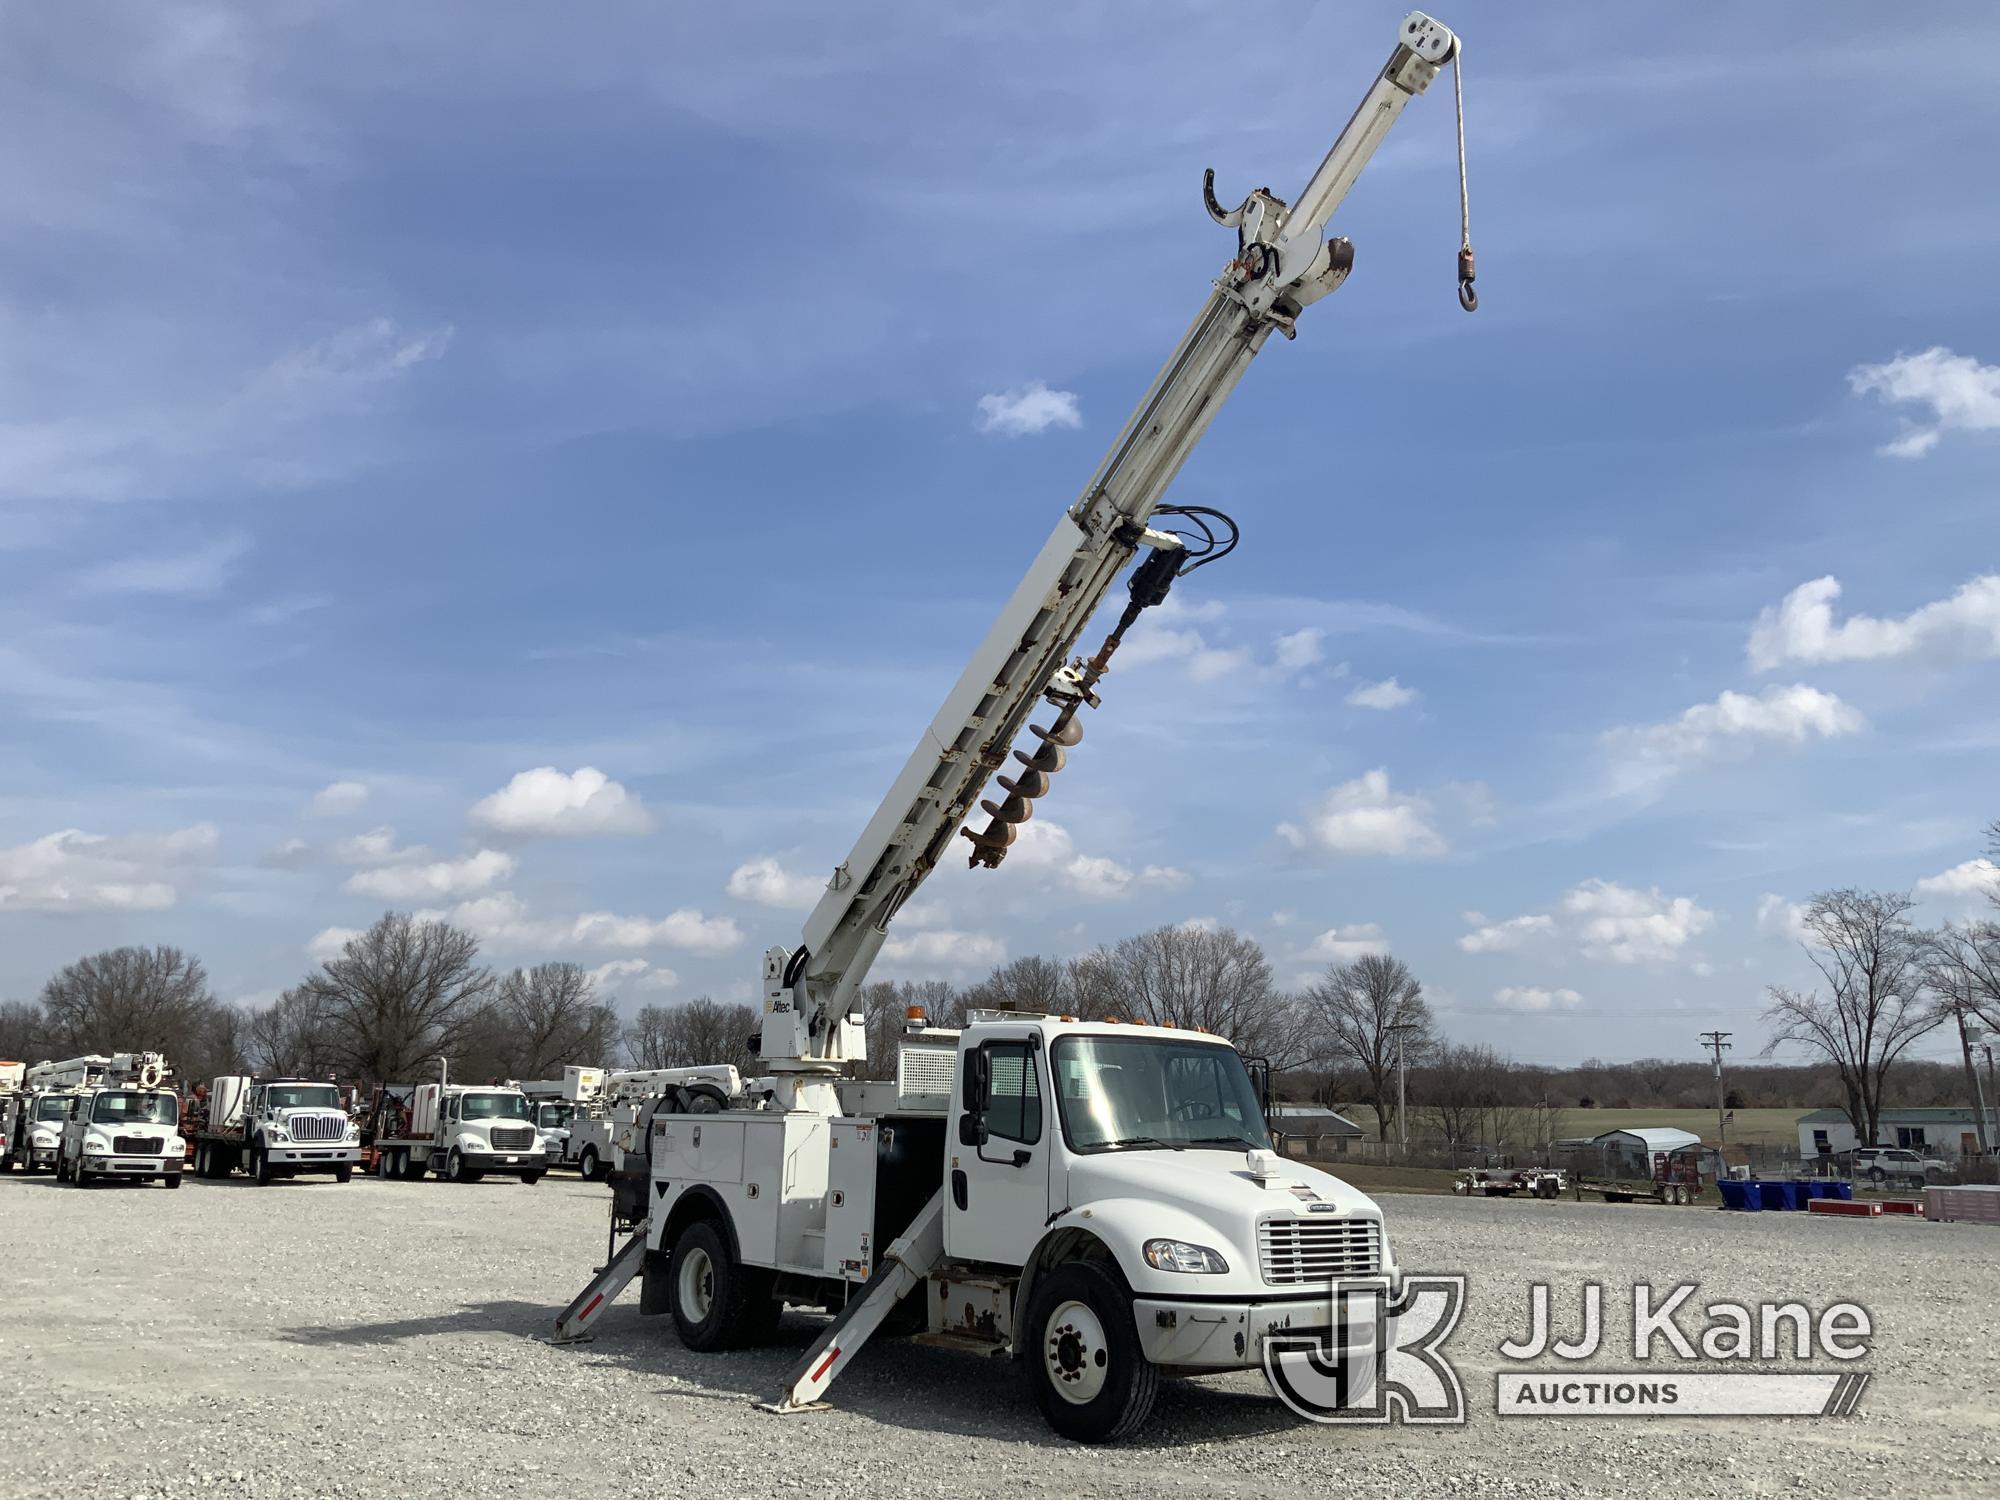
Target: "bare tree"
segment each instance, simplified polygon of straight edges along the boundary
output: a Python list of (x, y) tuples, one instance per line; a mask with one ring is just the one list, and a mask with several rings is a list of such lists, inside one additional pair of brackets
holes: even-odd
[(300, 984), (324, 1010), (334, 1064), (347, 1075), (377, 1082), (409, 1082), (438, 1057), (454, 1057), (471, 1036), (495, 983), (492, 974), (477, 964), (478, 946), (474, 936), (449, 924), (391, 912), (345, 945), (344, 951)]
[(598, 998), (593, 980), (579, 964), (552, 961), (527, 969), (516, 969), (502, 978), (486, 1019), (494, 1055), (486, 1066), (495, 1076), (526, 1080), (552, 1078), (567, 1064), (597, 1065), (612, 1057), (622, 1039), (622, 1025), (614, 1010)]
[(995, 968), (989, 976), (965, 992), (962, 1010), (1011, 1008), (1034, 1014), (1074, 1014), (1070, 1007), (1073, 996), (1072, 965), (1040, 955), (1026, 955)]
[(1275, 1070), (1289, 1066), (1303, 1057), (1289, 999), (1276, 988), (1268, 961), (1257, 942), (1232, 930), (1168, 926), (1124, 939), (1109, 950), (1100, 949), (1085, 973), (1103, 986), (1110, 1013), (1158, 1024), (1204, 1029), (1230, 1041), (1247, 1055), (1269, 1058)]
[(291, 988), (264, 1009), (250, 1012), (243, 1024), (242, 1052), (249, 1068), (258, 1075), (315, 1077), (330, 1073), (337, 1065), (337, 1052), (324, 993), (309, 984)]
[(877, 981), (863, 986), (861, 994), (866, 1022), (867, 1061), (860, 1070), (861, 1077), (880, 1080), (896, 1077), (897, 1049), (907, 1021), (907, 1010), (913, 1006), (921, 1007), (930, 1025), (947, 1027), (962, 1026), (971, 992), (959, 992), (947, 981), (935, 979), (924, 981)]
[(45, 984), (41, 997), (44, 1026), (41, 1042), (51, 1056), (158, 1050), (182, 1073), (207, 1064), (207, 1041), (219, 1004), (209, 990), (207, 974), (198, 960), (174, 947), (117, 947), (68, 964)]
[(1763, 1056), (1786, 1044), (1801, 1046), (1830, 1064), (1837, 1074), (1849, 1119), (1863, 1143), (1876, 1142), (1886, 1079), (1897, 1060), (1914, 1041), (1938, 1025), (1947, 1012), (1927, 1002), (1921, 959), (1927, 945), (1906, 916), (1915, 903), (1907, 895), (1844, 889), (1816, 894), (1805, 915), (1806, 953), (1826, 981), (1827, 994), (1770, 986), (1764, 1018), (1773, 1028)]
[(46, 1059), (46, 1020), (40, 1004), (28, 1001), (9, 1001), (0, 1004), (0, 1059), (32, 1063)]
[(1418, 980), (1401, 960), (1381, 955), (1366, 955), (1347, 964), (1332, 967), (1304, 993), (1302, 1007), (1307, 1017), (1323, 1031), (1318, 1040), (1321, 1053), (1330, 1065), (1352, 1064), (1365, 1077), (1365, 1099), (1375, 1111), (1380, 1137), (1387, 1141), (1395, 1111), (1393, 1081), (1401, 1045), (1404, 1055), (1421, 1061), (1430, 1046), (1432, 1019)]
[(679, 1004), (647, 1006), (641, 1010), (624, 1032), (627, 1055), (633, 1067), (652, 1069), (730, 1063), (742, 1069), (751, 1066), (748, 1040), (757, 1027), (757, 1013), (747, 1004), (724, 1004), (704, 995)]

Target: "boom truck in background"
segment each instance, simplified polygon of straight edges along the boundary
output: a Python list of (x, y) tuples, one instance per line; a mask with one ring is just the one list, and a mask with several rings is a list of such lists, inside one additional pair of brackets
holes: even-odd
[(430, 1172), (457, 1183), (476, 1183), (491, 1173), (518, 1177), (526, 1186), (539, 1182), (549, 1166), (535, 1118), (534, 1106), (518, 1087), (453, 1085), (448, 1080), (448, 1067), (441, 1066), (439, 1082), (378, 1088), (366, 1129), (375, 1152), (377, 1176), (385, 1179), (416, 1180)]
[(241, 1168), (259, 1185), (303, 1174), (329, 1173), (341, 1184), (349, 1181), (361, 1155), (360, 1133), (341, 1104), (339, 1087), (331, 1081), (286, 1077), (260, 1078), (231, 1074), (213, 1079), (209, 1087), (206, 1125), (194, 1135), (194, 1174), (205, 1179), (221, 1179)]
[(0, 1172), (12, 1171), (14, 1166), (13, 1142), (30, 1097), (25, 1088), (26, 1063), (14, 1060), (0, 1060)]
[[(557, 1341), (585, 1338), (622, 1287), (641, 1279), (641, 1313), (669, 1314), (690, 1349), (726, 1349), (767, 1331), (788, 1302), (834, 1315), (787, 1377), (774, 1410), (813, 1408), (874, 1332), (887, 1326), (1022, 1364), (1040, 1411), (1059, 1433), (1088, 1442), (1124, 1437), (1145, 1421), (1162, 1375), (1257, 1368), (1270, 1337), (1328, 1330), (1334, 1278), (1392, 1278), (1396, 1268), (1377, 1204), (1332, 1176), (1274, 1153), (1250, 1070), (1232, 1044), (1194, 1029), (982, 1010), (957, 1032), (910, 1021), (892, 1084), (847, 1077), (866, 1052), (860, 989), (897, 913), (963, 835), (974, 867), (995, 868), (1066, 760), (1126, 630), (1178, 580), (1233, 548), (1236, 525), (1209, 507), (1161, 504), (1169, 483), (1264, 343), (1347, 278), (1353, 248), (1323, 229), (1400, 112), (1459, 52), (1455, 35), (1418, 11), (1405, 19), (1389, 61), (1294, 204), (1259, 189), (1226, 212), (1205, 182), (1208, 212), (1238, 236), (1211, 294), (1077, 501), (1064, 513), (808, 919), (799, 944), (764, 954), (758, 1055), (768, 1072), (709, 1114), (651, 1108), (641, 1182), (614, 1182), (611, 1228), (633, 1231), (556, 1322)], [(1093, 656), (1070, 656), (1098, 605), (1132, 561), (1128, 605)], [(1033, 740), (997, 800), (977, 800), (1023, 730)], [(1459, 260), (1461, 304), (1474, 307), (1469, 235)], [(1038, 699), (1053, 711), (1047, 725), (1027, 723)]]
[(584, 1180), (596, 1181), (608, 1175), (644, 1174), (648, 1122), (657, 1109), (686, 1113), (712, 1113), (727, 1107), (730, 1101), (760, 1091), (754, 1082), (747, 1085), (733, 1065), (714, 1064), (684, 1067), (609, 1071), (566, 1068), (565, 1085), (576, 1074), (595, 1074), (595, 1079), (578, 1080), (577, 1105), (564, 1146), (564, 1163), (575, 1165)]
[(51, 1066), (58, 1077), (81, 1075), (85, 1080), (72, 1093), (55, 1164), (56, 1179), (82, 1187), (104, 1180), (158, 1180), (170, 1190), (181, 1186), (185, 1152), (179, 1129), (180, 1094), (170, 1084), (172, 1074), (162, 1054), (148, 1052), (75, 1059)]
[(60, 1160), (63, 1129), (74, 1110), (82, 1090), (103, 1076), (113, 1060), (106, 1055), (94, 1054), (58, 1061), (47, 1061), (24, 1068), (16, 1102), (11, 1109), (9, 1134), (6, 1143), (9, 1169), (17, 1167), (25, 1173), (56, 1168)]

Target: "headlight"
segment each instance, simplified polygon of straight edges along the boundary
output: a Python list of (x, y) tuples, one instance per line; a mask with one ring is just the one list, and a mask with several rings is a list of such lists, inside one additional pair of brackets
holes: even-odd
[(1147, 1264), (1157, 1270), (1174, 1272), (1219, 1274), (1228, 1272), (1227, 1261), (1216, 1251), (1207, 1247), (1172, 1239), (1154, 1239), (1146, 1242), (1142, 1252)]
[(357, 1124), (350, 1123), (347, 1128), (345, 1138), (349, 1141), (358, 1141), (360, 1137), (360, 1130)]
[(267, 1128), (265, 1133), (268, 1140), (286, 1144), (289, 1140), (289, 1135), (283, 1128), (272, 1126)]
[(84, 1150), (102, 1154), (112, 1152), (112, 1143), (108, 1137), (92, 1132), (86, 1136)]

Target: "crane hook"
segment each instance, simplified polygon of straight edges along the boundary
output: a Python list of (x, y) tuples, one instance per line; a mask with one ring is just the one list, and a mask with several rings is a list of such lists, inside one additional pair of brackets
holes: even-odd
[(1470, 248), (1461, 249), (1458, 258), (1458, 299), (1462, 308), (1468, 312), (1477, 311), (1479, 300), (1474, 285), (1476, 272), (1474, 255)]

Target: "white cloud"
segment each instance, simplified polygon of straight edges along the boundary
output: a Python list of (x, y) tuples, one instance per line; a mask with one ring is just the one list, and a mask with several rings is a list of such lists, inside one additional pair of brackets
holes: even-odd
[(1077, 395), (1071, 392), (1051, 389), (1041, 380), (1026, 385), (981, 397), (978, 402), (979, 416), (978, 431), (1014, 437), (1039, 434), (1052, 427), (1078, 429), (1082, 426)]
[(463, 858), (425, 863), (402, 863), (359, 871), (346, 882), (345, 889), (353, 893), (391, 902), (448, 899), (488, 889), (513, 874), (516, 863), (514, 857), (501, 851), (481, 850)]
[(334, 847), (335, 858), (345, 864), (368, 866), (422, 862), (430, 858), (432, 852), (424, 845), (397, 847), (395, 828), (384, 825), (339, 841)]
[(568, 775), (550, 766), (517, 773), (504, 788), (478, 801), (471, 810), (471, 821), (490, 830), (515, 837), (553, 837), (645, 834), (653, 829), (653, 820), (638, 797), (597, 769), (587, 765)]
[(325, 963), (341, 956), (348, 942), (362, 935), (360, 929), (332, 926), (322, 930), (309, 940), (305, 951), (314, 962)]
[(887, 968), (939, 970), (962, 972), (991, 968), (1005, 960), (1006, 950), (1002, 941), (988, 934), (947, 929), (940, 929), (887, 937), (880, 951), (880, 961)]
[(211, 595), (221, 590), (251, 545), (246, 537), (231, 535), (186, 552), (127, 557), (90, 568), (77, 577), (76, 586), (83, 592), (197, 597)]
[(709, 955), (727, 952), (742, 944), (742, 932), (730, 918), (709, 918), (696, 910), (680, 909), (658, 919), (593, 911), (570, 918), (536, 918), (515, 893), (502, 891), (463, 901), (448, 910), (418, 912), (426, 920), (444, 920), (468, 930), (485, 942), (502, 949), (569, 948), (591, 951), (639, 951), (665, 946)]
[(1186, 918), (1176, 925), (1181, 931), (1214, 933), (1223, 925), (1217, 917), (1204, 915)]
[(1312, 626), (1277, 637), (1275, 644), (1275, 664), (1282, 673), (1297, 672), (1318, 664), (1324, 660), (1324, 630)]
[(1635, 755), (1640, 761), (1663, 767), (1747, 753), (1759, 743), (1772, 742), (1799, 745), (1816, 736), (1830, 738), (1857, 732), (1865, 727), (1863, 715), (1836, 696), (1804, 685), (1772, 686), (1756, 697), (1725, 690), (1714, 702), (1694, 705), (1675, 719), (1656, 724), (1615, 728), (1603, 735), (1606, 746)]
[(214, 824), (202, 823), (163, 834), (111, 837), (64, 829), (22, 845), (0, 850), (0, 911), (75, 912), (157, 910), (173, 907), (178, 897), (178, 883), (189, 868), (211, 860), (220, 838)]
[(1939, 345), (1917, 353), (1899, 355), (1886, 363), (1856, 366), (1847, 376), (1852, 390), (1859, 395), (1876, 394), (1892, 406), (1913, 406), (1927, 410), (1928, 424), (1920, 425), (1906, 421), (1901, 435), (1878, 451), (1889, 456), (1915, 459), (1930, 452), (1946, 431), (1982, 432), (2000, 429), (2000, 366), (1985, 365)]
[(1914, 893), (1920, 897), (1951, 900), (1979, 898), (2000, 894), (2000, 867), (1987, 858), (1975, 858), (1961, 863), (1936, 875), (1917, 880)]
[(1764, 609), (1748, 639), (1747, 654), (1752, 669), (1767, 672), (1785, 663), (1883, 660), (1920, 656), (1941, 659), (1976, 660), (2000, 657), (2000, 573), (1977, 576), (1945, 599), (1929, 603), (1898, 619), (1855, 615), (1835, 624), (1833, 608), (1842, 591), (1838, 580), (1829, 575), (1797, 586), (1777, 605)]
[(786, 872), (777, 859), (764, 855), (740, 865), (729, 877), (725, 893), (734, 898), (778, 909), (805, 911), (814, 907), (826, 889), (825, 881)]
[(678, 975), (672, 969), (654, 965), (645, 959), (628, 958), (613, 960), (589, 970), (587, 976), (601, 994), (613, 996), (623, 993), (655, 993), (669, 991), (678, 985)]
[(1456, 946), (1462, 951), (1475, 954), (1516, 951), (1539, 939), (1552, 935), (1555, 929), (1554, 919), (1546, 914), (1529, 914), (1498, 922), (1490, 922), (1481, 912), (1465, 912), (1464, 919), (1475, 929), (1456, 940)]
[(315, 862), (317, 856), (311, 845), (303, 839), (293, 838), (282, 841), (267, 851), (260, 859), (259, 863), (268, 868), (295, 870), (304, 868)]
[(308, 808), (310, 815), (317, 817), (336, 817), (351, 814), (366, 805), (370, 795), (368, 786), (358, 781), (346, 780), (332, 783), (322, 789), (312, 798)]
[(365, 389), (394, 379), (415, 366), (443, 357), (455, 332), (449, 324), (416, 333), (405, 333), (390, 318), (378, 317), (348, 326), (272, 362), (254, 381), (252, 391), (258, 398), (281, 404), (309, 397), (313, 405), (343, 406)]
[(1503, 1009), (1529, 1013), (1574, 1009), (1582, 1003), (1582, 996), (1574, 989), (1560, 988), (1552, 989), (1528, 986), (1520, 987), (1510, 986), (1497, 989), (1494, 994), (1495, 1003)]
[(1402, 686), (1394, 676), (1381, 682), (1360, 684), (1348, 693), (1344, 701), (1350, 706), (1387, 711), (1407, 706), (1418, 698), (1418, 691)]
[(1789, 901), (1776, 893), (1765, 893), (1759, 899), (1755, 915), (1756, 930), (1763, 936), (1793, 941), (1805, 941), (1808, 935), (1805, 923), (1806, 907), (1802, 904)]
[(1131, 867), (1106, 856), (1088, 855), (1077, 850), (1070, 834), (1063, 826), (1040, 818), (1021, 825), (1007, 857), (1009, 865), (1034, 870), (1052, 879), (1069, 893), (1085, 899), (1102, 900), (1124, 896), (1137, 882), (1172, 888), (1185, 883), (1188, 877), (1175, 867), (1152, 865), (1136, 875)]
[(1381, 956), (1389, 953), (1390, 947), (1382, 927), (1374, 922), (1331, 927), (1317, 935), (1301, 955), (1304, 959), (1327, 963), (1344, 964), (1364, 956)]
[(1378, 768), (1331, 790), (1304, 821), (1303, 827), (1290, 823), (1279, 824), (1277, 834), (1295, 849), (1317, 849), (1341, 855), (1409, 857), (1436, 857), (1446, 852), (1446, 842), (1430, 821), (1432, 805), (1421, 797), (1393, 792), (1386, 770)]
[(1574, 920), (1573, 932), (1585, 956), (1622, 963), (1665, 962), (1680, 958), (1693, 939), (1713, 926), (1714, 914), (1687, 897), (1666, 898), (1657, 888), (1640, 890), (1595, 878), (1575, 887), (1564, 897), (1563, 908)]

